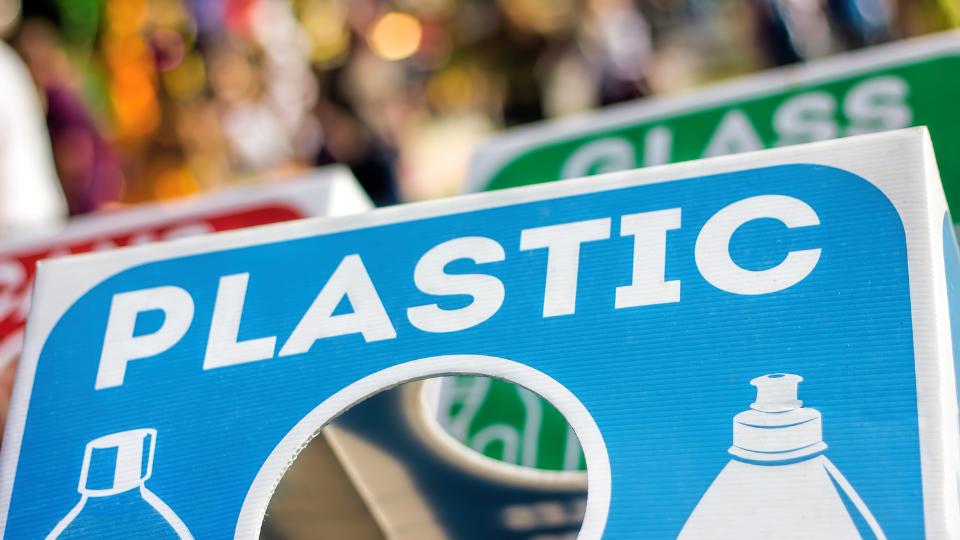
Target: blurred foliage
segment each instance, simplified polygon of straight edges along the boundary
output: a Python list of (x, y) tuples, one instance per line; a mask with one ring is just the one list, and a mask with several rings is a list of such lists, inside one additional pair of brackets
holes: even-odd
[(0, 0), (0, 29), (24, 57), (44, 95), (59, 174), (74, 213), (85, 213), (113, 203), (173, 197), (331, 162), (348, 163), (378, 203), (446, 195), (459, 191), (469, 153), (478, 139), (498, 128), (579, 111), (655, 93), (667, 93), (729, 76), (960, 25), (958, 0), (392, 0), (31, 0)]

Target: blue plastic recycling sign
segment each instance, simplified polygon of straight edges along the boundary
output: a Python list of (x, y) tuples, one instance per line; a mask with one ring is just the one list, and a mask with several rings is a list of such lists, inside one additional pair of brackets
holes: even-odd
[(331, 418), (368, 395), (408, 380), (456, 372), (508, 378), (545, 396), (565, 414), (581, 439), (588, 465), (589, 489), (584, 536), (608, 538), (706, 538), (718, 524), (742, 538), (777, 538), (777, 526), (810, 532), (814, 537), (921, 538), (924, 528), (916, 375), (905, 232), (896, 208), (876, 186), (851, 172), (826, 166), (795, 163), (649, 184), (557, 191), (540, 187), (505, 203), (434, 205), (379, 211), (361, 227), (343, 218), (329, 231), (270, 241), (271, 227), (259, 231), (265, 241), (130, 265), (81, 295), (53, 326), (38, 353), (8, 494), (4, 538), (256, 537), (273, 489), (297, 451)]

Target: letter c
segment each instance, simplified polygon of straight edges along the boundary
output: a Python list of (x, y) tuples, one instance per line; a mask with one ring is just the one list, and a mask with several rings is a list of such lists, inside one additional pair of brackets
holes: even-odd
[(803, 201), (792, 197), (780, 195), (763, 195), (740, 200), (721, 209), (706, 222), (698, 236), (695, 249), (695, 258), (698, 269), (705, 279), (715, 287), (731, 293), (743, 295), (757, 295), (771, 293), (786, 289), (798, 283), (810, 274), (819, 261), (821, 249), (790, 251), (781, 263), (771, 268), (757, 271), (746, 269), (736, 264), (731, 258), (729, 248), (731, 237), (738, 228), (749, 221), (763, 218), (776, 219), (790, 228), (819, 225), (820, 221), (815, 211)]

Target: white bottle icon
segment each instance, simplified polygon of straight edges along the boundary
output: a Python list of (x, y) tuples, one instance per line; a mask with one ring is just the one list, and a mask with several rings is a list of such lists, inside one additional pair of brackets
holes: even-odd
[(87, 443), (84, 455), (78, 488), (81, 499), (47, 536), (47, 540), (74, 538), (167, 538), (185, 540), (193, 540), (193, 536), (179, 517), (167, 505), (144, 485), (152, 473), (156, 434), (155, 429), (137, 429), (102, 436)]
[(821, 412), (803, 407), (797, 392), (802, 377), (790, 374), (770, 374), (749, 381), (757, 388), (757, 399), (748, 410), (736, 415), (733, 421), (733, 443), (728, 452), (734, 457), (723, 469), (700, 500), (678, 536), (680, 540), (712, 539), (751, 540), (822, 539), (839, 540), (868, 538), (885, 539), (885, 535), (867, 506), (836, 467), (823, 453), (827, 447), (822, 438)]

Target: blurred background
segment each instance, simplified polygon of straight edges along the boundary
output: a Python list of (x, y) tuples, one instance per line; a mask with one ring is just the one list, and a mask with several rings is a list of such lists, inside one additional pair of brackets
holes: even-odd
[(480, 139), (501, 128), (655, 94), (668, 94), (723, 78), (960, 25), (960, 0), (354, 0), (0, 0), (0, 34), (26, 65), (40, 99), (58, 178), (72, 216), (121, 204), (172, 198), (281, 175), (335, 161), (349, 166), (377, 205), (445, 196), (460, 192), (470, 154)]
[[(673, 94), (714, 81), (890, 41), (960, 27), (960, 0), (29, 0), (0, 0), (0, 240), (41, 230), (68, 218), (148, 201), (169, 200), (242, 184), (265, 183), (333, 162), (348, 166), (378, 206), (462, 193), (469, 159), (480, 140), (504, 128), (650, 96)], [(430, 455), (397, 417), (404, 389), (385, 392), (345, 414), (330, 436), (312, 442), (280, 485), (263, 528), (265, 539), (318, 538), (318, 522), (335, 538), (576, 538), (586, 496), (582, 478), (551, 494), (537, 490), (500, 492), (457, 480), (458, 469), (421, 460)], [(543, 420), (545, 441), (565, 441), (522, 464), (560, 472), (585, 469), (576, 438), (559, 413), (521, 388), (484, 379), (458, 378), (439, 398), (439, 423), (463, 441), (497, 416), (477, 404), (498, 401), (519, 425), (534, 411)], [(505, 439), (498, 445), (472, 445), (474, 450), (513, 464)], [(345, 459), (368, 467), (346, 474), (339, 463)], [(454, 502), (468, 494), (472, 522)], [(407, 440), (391, 457), (377, 443), (384, 444)], [(418, 490), (433, 513), (416, 509)], [(457, 419), (472, 402), (474, 409), (465, 423)], [(493, 536), (479, 525), (503, 527)], [(449, 530), (453, 522), (467, 531)]]

